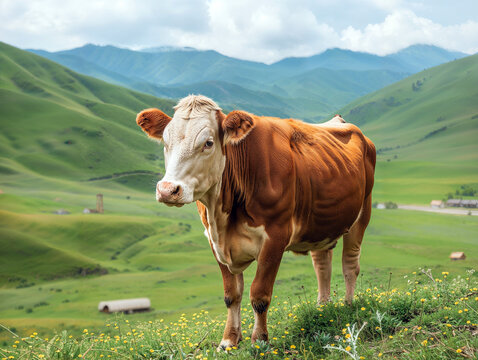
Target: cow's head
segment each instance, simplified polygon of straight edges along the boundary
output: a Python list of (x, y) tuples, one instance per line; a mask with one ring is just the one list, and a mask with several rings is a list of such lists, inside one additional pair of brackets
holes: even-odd
[(157, 183), (156, 190), (156, 197), (158, 201), (170, 205), (180, 206), (203, 198), (214, 186), (220, 183), (224, 169), (226, 159), (224, 146), (228, 144), (235, 145), (245, 138), (254, 125), (253, 118), (249, 114), (239, 111), (234, 111), (225, 116), (217, 104), (209, 98), (199, 95), (191, 95), (179, 101), (175, 108), (173, 119), (158, 109), (148, 109), (139, 113), (136, 120), (138, 125), (151, 137), (163, 141), (166, 172), (164, 178)]

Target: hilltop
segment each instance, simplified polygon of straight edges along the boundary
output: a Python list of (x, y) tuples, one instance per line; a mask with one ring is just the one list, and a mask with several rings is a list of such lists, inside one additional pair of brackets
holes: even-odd
[(377, 145), (379, 164), (376, 176), (378, 180), (375, 190), (375, 198), (383, 200), (386, 196), (397, 202), (428, 203), (434, 198), (441, 199), (448, 192), (454, 192), (460, 185), (467, 184), (477, 187), (478, 168), (474, 165), (478, 162), (478, 103), (478, 54), (428, 69), (361, 98), (338, 111), (348, 121), (358, 125)]

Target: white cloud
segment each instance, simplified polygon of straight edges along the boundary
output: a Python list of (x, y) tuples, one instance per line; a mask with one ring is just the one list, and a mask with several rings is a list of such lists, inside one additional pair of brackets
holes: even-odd
[[(444, 25), (422, 13), (432, 6), (424, 0), (344, 0), (339, 3), (333, 0), (161, 0), (118, 0), (113, 3), (105, 0), (88, 1), (82, 0), (0, 0), (0, 32), (1, 40), (23, 48), (39, 48), (53, 51), (80, 46), (86, 43), (105, 44), (135, 48), (165, 45), (188, 46), (204, 49), (213, 49), (230, 56), (258, 61), (271, 62), (290, 56), (308, 56), (332, 47), (337, 47), (380, 54), (387, 54), (416, 43), (428, 43), (450, 49), (471, 53), (478, 52), (478, 20), (469, 16), (477, 8), (454, 8), (453, 11), (463, 14), (458, 23)], [(434, 10), (444, 9), (443, 0), (435, 0), (441, 5)]]
[(357, 29), (351, 26), (342, 31), (340, 42), (344, 48), (353, 50), (369, 52), (381, 55), (392, 53), (400, 49), (417, 43), (424, 44), (432, 44), (452, 50), (457, 50), (469, 53), (474, 53), (478, 51), (478, 22), (468, 21), (462, 24), (445, 26), (435, 23), (429, 19), (417, 16), (415, 13), (409, 10), (398, 10), (387, 16), (382, 23), (367, 25), (363, 30)]
[(228, 1), (212, 0), (209, 4), (209, 18), (210, 32), (205, 36), (198, 34), (191, 34), (180, 39), (180, 46), (196, 46), (202, 48), (212, 48), (231, 56), (269, 62), (288, 56), (296, 54), (303, 56), (312, 55), (334, 45), (339, 39), (338, 35), (332, 27), (327, 24), (319, 23), (313, 12), (306, 8), (298, 5), (293, 5), (293, 0), (288, 2), (264, 1), (259, 5), (255, 5), (256, 1), (252, 0), (244, 1)]

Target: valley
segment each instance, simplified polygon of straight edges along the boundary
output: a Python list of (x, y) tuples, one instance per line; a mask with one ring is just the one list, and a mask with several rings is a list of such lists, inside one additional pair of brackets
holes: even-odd
[[(79, 334), (85, 326), (99, 328), (114, 317), (97, 312), (98, 301), (129, 297), (148, 297), (152, 300), (153, 312), (128, 316), (130, 320), (177, 319), (180, 314), (207, 310), (211, 315), (224, 314), (221, 277), (193, 204), (177, 209), (158, 205), (153, 197), (155, 184), (164, 167), (161, 145), (147, 139), (134, 122), (136, 113), (145, 108), (157, 107), (171, 115), (175, 101), (124, 88), (81, 74), (37, 55), (0, 43), (0, 323), (26, 335), (35, 330), (46, 336), (65, 328)], [(293, 95), (307, 103), (308, 119), (313, 121), (339, 113), (348, 121), (358, 125), (376, 144), (378, 151), (374, 200), (427, 206), (432, 199), (441, 199), (464, 184), (478, 187), (478, 115), (477, 94), (478, 56), (474, 55), (434, 67), (405, 78), (394, 77), (396, 69), (363, 69), (364, 64), (339, 76), (338, 69), (316, 70), (300, 75), (289, 69), (288, 77), (277, 84), (277, 97), (267, 96), (269, 103), (255, 97), (260, 90), (251, 85), (247, 97), (236, 104), (231, 103), (236, 98), (231, 91), (222, 106), (226, 109), (245, 106), (258, 114), (274, 109), (282, 116), (292, 116), (299, 107), (284, 104), (282, 88), (297, 79)], [(365, 237), (361, 263), (362, 275), (359, 285), (362, 290), (371, 284), (406, 286), (405, 276), (421, 267), (461, 275), (477, 264), (477, 217), (433, 214), (404, 210), (375, 210)], [(282, 301), (289, 299), (297, 300), (304, 292), (313, 299), (316, 294), (316, 282), (310, 258), (286, 254), (280, 270), (274, 294)], [(353, 89), (353, 96), (366, 95), (347, 105), (345, 94), (350, 91), (350, 83), (337, 82), (345, 89), (326, 90), (322, 100), (312, 85), (326, 79), (353, 79), (357, 74), (352, 71), (360, 71), (362, 76)], [(334, 259), (332, 285), (337, 294), (343, 293), (339, 242)], [(104, 195), (104, 214), (82, 214), (84, 208), (94, 208), (97, 193)], [(451, 262), (448, 258), (451, 251), (463, 251), (468, 255), (465, 261)], [(109, 69), (115, 69), (98, 49), (93, 59)], [(363, 84), (379, 73), (385, 74), (375, 87)], [(254, 274), (253, 264), (246, 272), (246, 290)], [(219, 95), (228, 79), (215, 80)], [(291, 67), (290, 62), (305, 62), (296, 58), (274, 66)], [(328, 103), (331, 93), (342, 101)], [(9, 339), (10, 335), (2, 329), (0, 339)], [(177, 84), (181, 79), (175, 76), (169, 82)], [(54, 214), (61, 209), (68, 211), (67, 215)], [(246, 293), (242, 306), (248, 306)]]

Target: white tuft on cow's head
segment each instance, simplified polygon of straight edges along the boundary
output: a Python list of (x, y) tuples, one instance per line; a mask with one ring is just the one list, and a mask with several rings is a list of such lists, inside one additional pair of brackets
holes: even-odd
[[(162, 129), (155, 130), (151, 128), (147, 129), (137, 121), (150, 136), (162, 139), (164, 144), (164, 154), (166, 171), (164, 177), (157, 183), (156, 192), (157, 200), (171, 206), (180, 206), (200, 199), (216, 184), (220, 183), (225, 164), (225, 156), (223, 150), (223, 130), (220, 126), (225, 116), (218, 105), (209, 98), (198, 95), (191, 95), (180, 100), (175, 109), (175, 114)], [(162, 126), (166, 121), (157, 121), (158, 127)]]

